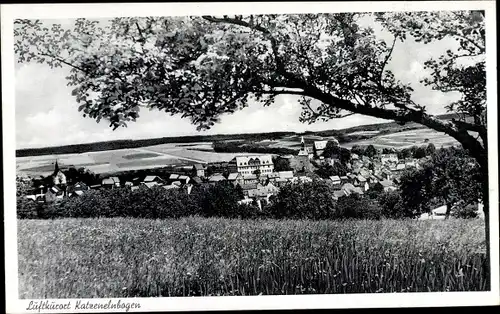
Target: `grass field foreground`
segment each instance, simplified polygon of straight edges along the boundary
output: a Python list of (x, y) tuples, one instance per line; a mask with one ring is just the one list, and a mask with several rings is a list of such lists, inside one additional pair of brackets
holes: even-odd
[(18, 220), (19, 280), (20, 298), (57, 298), (186, 296), (283, 294), (444, 291), (475, 291), (488, 289), (485, 259), (484, 222), (480, 220), (410, 221), (383, 220), (379, 221), (282, 221), (270, 220), (258, 221), (191, 217), (174, 220), (150, 220), (121, 218), (97, 219)]

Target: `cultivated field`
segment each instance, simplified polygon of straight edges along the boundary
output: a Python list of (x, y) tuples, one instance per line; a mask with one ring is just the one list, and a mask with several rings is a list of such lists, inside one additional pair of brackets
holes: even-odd
[(348, 148), (350, 148), (355, 145), (372, 145), (378, 148), (393, 148), (400, 149), (413, 146), (414, 145), (423, 145), (428, 143), (424, 142), (427, 138), (429, 143), (433, 143), (438, 148), (443, 147), (447, 147), (460, 144), (455, 139), (442, 133), (430, 129), (424, 128), (422, 129), (405, 131), (377, 136), (367, 140), (355, 141), (341, 145)]
[(228, 161), (237, 155), (246, 155), (243, 153), (217, 153), (212, 150), (211, 143), (186, 143), (164, 144), (139, 148), (92, 152), (77, 154), (45, 155), (41, 156), (21, 157), (16, 157), (17, 169), (19, 173), (33, 176), (48, 175), (52, 173), (54, 168), (54, 164), (56, 159), (60, 165), (80, 167), (84, 167), (96, 173), (108, 173), (131, 170), (150, 168), (164, 167), (168, 165), (183, 166), (198, 163), (203, 163), (221, 161)]
[(484, 225), (482, 220), (418, 221), (284, 221), (268, 220), (262, 221), (195, 218), (185, 218), (177, 220), (151, 220), (114, 218), (99, 219), (18, 220), (19, 284), (19, 298), (66, 298), (156, 296), (260, 295), (323, 293), (450, 291), (471, 291), (488, 289), (484, 267), (485, 259)]

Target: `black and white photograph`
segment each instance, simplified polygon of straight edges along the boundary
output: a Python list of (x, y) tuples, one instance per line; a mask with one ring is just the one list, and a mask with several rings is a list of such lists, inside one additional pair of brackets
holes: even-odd
[(491, 305), (500, 304), (498, 274), (498, 172), (495, 1), (391, 2), (352, 2), (330, 3), (207, 3), (2, 5), (2, 97), (6, 250), (7, 310), (11, 313), (179, 310)]

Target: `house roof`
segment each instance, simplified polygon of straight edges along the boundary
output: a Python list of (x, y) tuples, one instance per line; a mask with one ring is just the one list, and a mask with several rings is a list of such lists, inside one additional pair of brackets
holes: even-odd
[(194, 164), (193, 166), (195, 170), (204, 170), (203, 166), (200, 164)]
[(279, 178), (280, 176), (280, 174), (275, 172), (270, 172), (272, 173), (268, 173), (267, 176), (269, 178)]
[(178, 179), (179, 177), (179, 175), (177, 174), (171, 174), (169, 177), (169, 179), (173, 180), (174, 179)]
[(240, 174), (241, 173), (236, 172), (235, 173), (231, 173), (229, 174), (227, 179), (230, 180), (236, 180), (237, 178)]
[(330, 180), (335, 181), (340, 181), (341, 180), (339, 176), (330, 176)]
[(144, 178), (144, 182), (151, 182), (158, 178), (159, 179), (161, 180), (162, 179), (157, 176), (149, 175)]
[(366, 182), (366, 178), (364, 176), (360, 175), (359, 175), (355, 178), (359, 181), (362, 182)]
[(302, 182), (312, 182), (312, 179), (306, 176), (300, 176), (296, 178), (298, 179), (298, 180)]
[(242, 184), (241, 187), (243, 190), (249, 190), (256, 189), (257, 187), (257, 183), (251, 183), (249, 184)]
[(151, 181), (153, 182), (145, 182), (142, 184), (149, 188), (154, 187), (152, 186), (160, 185), (155, 181)]
[(334, 196), (334, 197), (338, 198), (343, 196), (347, 196), (346, 195), (345, 191), (341, 190), (336, 190), (333, 192)]
[(75, 184), (74, 184), (73, 188), (76, 190), (83, 190), (81, 189), (85, 190), (90, 188), (83, 182), (79, 182)]
[(225, 180), (225, 178), (221, 175), (223, 174), (215, 174), (209, 177), (209, 179), (210, 182), (216, 182)]
[(400, 170), (405, 169), (405, 164), (399, 164), (396, 166), (396, 170)]
[(378, 182), (384, 187), (389, 187), (393, 186), (393, 182), (389, 180), (383, 180)]
[(279, 172), (278, 173), (280, 178), (285, 179), (289, 179), (293, 177), (293, 171), (281, 171)]
[(175, 181), (171, 183), (171, 185), (175, 185), (180, 187), (182, 184), (180, 181)]
[(180, 180), (189, 180), (190, 178), (188, 176), (184, 175), (181, 175), (177, 178)]
[(62, 192), (62, 189), (60, 188), (56, 185), (55, 185), (51, 187), (50, 190), (50, 191), (54, 193), (58, 193)]
[(248, 175), (243, 175), (243, 179), (246, 180), (252, 180), (257, 179), (257, 175), (253, 174), (246, 174)]
[(102, 180), (102, 184), (111, 184), (120, 183), (119, 178), (117, 177), (108, 177), (110, 178), (106, 178)]
[(193, 177), (192, 180), (194, 182), (198, 184), (201, 184), (203, 182), (201, 178), (197, 177)]
[(342, 185), (341, 190), (345, 191), (347, 195), (352, 193), (363, 194), (363, 190), (359, 187), (355, 187), (354, 185), (350, 183), (345, 183), (347, 184)]
[(354, 189), (355, 188), (353, 184), (349, 183), (346, 183), (342, 185), (341, 190), (344, 190), (349, 191)]
[(180, 187), (176, 185), (165, 185), (163, 186), (162, 187), (167, 190), (173, 189), (177, 189)]
[(447, 206), (445, 205), (438, 207), (432, 210), (432, 213), (435, 214), (439, 215), (439, 214), (443, 215), (447, 213), (446, 212)]

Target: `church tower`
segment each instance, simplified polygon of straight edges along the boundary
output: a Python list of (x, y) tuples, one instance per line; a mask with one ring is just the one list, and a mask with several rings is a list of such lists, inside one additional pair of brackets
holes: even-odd
[(301, 138), (301, 147), (298, 154), (291, 163), (292, 168), (297, 172), (310, 172), (312, 170), (309, 158), (309, 154), (305, 145), (305, 142), (303, 136)]
[(66, 185), (67, 183), (66, 177), (64, 173), (60, 170), (58, 163), (58, 162), (56, 159), (53, 175), (52, 173), (53, 184), (56, 185)]

